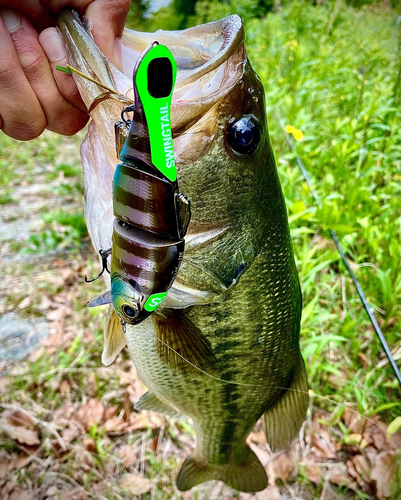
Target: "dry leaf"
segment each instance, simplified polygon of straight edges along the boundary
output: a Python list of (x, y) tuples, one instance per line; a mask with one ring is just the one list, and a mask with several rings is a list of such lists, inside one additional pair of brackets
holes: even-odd
[(73, 420), (69, 421), (69, 426), (62, 431), (61, 436), (67, 445), (68, 444), (79, 437), (83, 431), (81, 424)]
[(311, 439), (311, 451), (314, 456), (317, 460), (321, 460), (334, 459), (337, 457), (335, 443), (332, 439), (327, 431), (323, 429), (313, 432)]
[(10, 412), (7, 416), (7, 420), (10, 425), (18, 427), (18, 426), (31, 427), (34, 425), (34, 421), (32, 417), (28, 414), (18, 409), (15, 409)]
[(70, 392), (71, 386), (70, 382), (68, 380), (64, 379), (59, 383), (58, 388), (59, 392), (62, 394), (67, 394)]
[(330, 469), (329, 478), (330, 482), (339, 486), (345, 486), (349, 488), (354, 490), (357, 488), (357, 484), (355, 482), (349, 474), (346, 465), (343, 463), (338, 463)]
[(147, 493), (151, 490), (152, 484), (150, 480), (142, 476), (135, 474), (130, 475), (126, 475), (120, 486), (124, 489), (128, 491), (135, 495), (141, 495)]
[(369, 483), (371, 470), (371, 466), (369, 461), (367, 457), (363, 455), (355, 455), (352, 459), (352, 460), (355, 470), (358, 474), (361, 479), (367, 483)]
[(306, 473), (309, 480), (313, 483), (317, 484), (321, 484), (322, 482), (323, 473), (321, 467), (317, 465), (312, 462), (309, 462), (306, 467)]
[(359, 433), (359, 434), (363, 433), (364, 427), (364, 420), (362, 416), (358, 413), (354, 411), (347, 407), (344, 413), (342, 418), (343, 418), (344, 423), (348, 429), (355, 433)]
[(68, 426), (72, 418), (75, 414), (77, 410), (77, 405), (69, 403), (67, 403), (56, 410), (53, 415), (52, 422), (54, 426), (60, 427), (64, 427)]
[(12, 457), (12, 462), (11, 469), (14, 470), (18, 470), (26, 466), (31, 460), (32, 456), (24, 453), (18, 454), (13, 452)]
[(31, 496), (28, 491), (18, 486), (16, 486), (11, 493), (8, 498), (10, 500), (30, 500)]
[(16, 427), (3, 423), (1, 426), (1, 430), (3, 430), (10, 438), (15, 440), (22, 444), (31, 446), (40, 444), (40, 439), (39, 441), (38, 433), (34, 430), (23, 427)]
[(75, 419), (81, 423), (84, 427), (87, 430), (95, 424), (95, 423), (99, 425), (102, 423), (105, 409), (103, 405), (100, 400), (96, 398), (92, 398), (85, 404), (81, 406), (76, 415)]
[(276, 457), (274, 459), (271, 463), (271, 468), (272, 466), (274, 477), (280, 479), (284, 484), (287, 479), (296, 469), (296, 465), (291, 456), (291, 451), (284, 452), (286, 453), (281, 453)]
[(134, 463), (135, 463), (138, 458), (138, 454), (137, 453), (133, 447), (129, 445), (128, 445), (126, 446), (125, 446), (121, 449), (119, 454), (123, 461), (122, 463), (123, 467), (128, 467)]
[(30, 297), (25, 297), (18, 306), (18, 309), (23, 309), (29, 307), (31, 305), (32, 301)]
[(394, 450), (386, 451), (378, 454), (370, 475), (371, 479), (375, 482), (376, 486), (377, 496), (380, 500), (383, 500), (392, 496), (392, 498), (399, 498), (401, 494), (401, 463), (400, 458)]
[(4, 478), (6, 475), (8, 471), (11, 464), (11, 457), (4, 451), (6, 450), (0, 450), (0, 480)]
[(153, 429), (157, 429), (165, 425), (164, 424), (162, 418), (159, 414), (147, 411), (143, 411), (139, 414), (130, 414), (130, 422), (132, 421), (129, 426), (129, 430)]

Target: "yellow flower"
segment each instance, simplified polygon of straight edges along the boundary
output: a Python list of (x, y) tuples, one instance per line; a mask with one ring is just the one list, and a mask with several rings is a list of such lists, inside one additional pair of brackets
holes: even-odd
[(291, 50), (296, 50), (294, 49), (298, 46), (298, 42), (295, 40), (289, 40), (283, 44), (283, 48), (289, 48)]
[(297, 141), (302, 141), (303, 137), (304, 139), (304, 135), (300, 130), (296, 129), (295, 129), (293, 133), (294, 137)]
[(304, 135), (302, 132), (291, 125), (287, 125), (285, 126), (285, 130), (288, 134), (292, 134), (297, 141), (302, 141), (303, 137), (304, 139)]

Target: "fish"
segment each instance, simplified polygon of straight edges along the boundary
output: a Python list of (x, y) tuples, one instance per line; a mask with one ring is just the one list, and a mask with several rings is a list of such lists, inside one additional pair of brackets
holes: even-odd
[[(155, 41), (169, 48), (177, 65), (177, 76), (171, 103), (171, 126), (179, 187), (191, 202), (191, 217), (185, 237), (185, 250), (178, 273), (163, 303), (148, 317), (136, 325), (121, 323), (110, 303), (104, 333), (103, 363), (109, 365), (126, 345), (140, 377), (148, 389), (135, 406), (136, 410), (158, 411), (172, 417), (187, 416), (192, 420), (196, 435), (196, 449), (184, 460), (176, 480), (178, 490), (185, 491), (208, 480), (220, 480), (238, 491), (255, 492), (266, 488), (268, 481), (265, 468), (245, 441), (260, 417), (269, 447), (274, 451), (289, 447), (304, 421), (309, 402), (307, 376), (299, 345), (302, 298), (289, 229), (287, 214), (268, 131), (264, 89), (247, 56), (241, 19), (235, 15), (210, 23), (178, 31), (139, 32), (125, 29), (123, 37), (123, 68), (117, 68), (100, 52), (91, 35), (89, 23), (70, 10), (60, 12), (57, 23), (65, 44), (70, 65), (115, 91), (107, 96), (96, 83), (74, 74), (79, 91), (92, 117), (87, 136), (81, 147), (85, 192), (85, 217), (93, 245), (98, 252), (112, 247), (113, 221), (113, 175), (119, 161), (113, 131), (127, 102), (134, 102), (133, 70), (138, 58)], [(111, 290), (110, 276), (105, 274), (106, 294)]]

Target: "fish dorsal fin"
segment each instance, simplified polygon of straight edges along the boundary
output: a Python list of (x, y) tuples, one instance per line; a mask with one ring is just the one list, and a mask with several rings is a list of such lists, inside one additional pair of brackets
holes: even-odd
[(304, 362), (301, 358), (296, 372), (289, 388), (283, 394), (277, 402), (264, 413), (262, 417), (263, 427), (266, 437), (268, 443), (273, 452), (279, 451), (289, 447), (297, 435), (305, 419), (309, 402), (308, 385)]
[(155, 313), (152, 317), (156, 332), (157, 338), (157, 350), (161, 360), (174, 369), (184, 373), (192, 372), (209, 371), (214, 368), (216, 361), (210, 344), (200, 331), (186, 316), (181, 310), (165, 310), (162, 312)]
[(102, 363), (106, 366), (110, 365), (125, 346), (126, 344), (126, 338), (120, 321), (112, 305), (109, 305), (109, 308), (104, 329), (104, 344), (102, 356)]

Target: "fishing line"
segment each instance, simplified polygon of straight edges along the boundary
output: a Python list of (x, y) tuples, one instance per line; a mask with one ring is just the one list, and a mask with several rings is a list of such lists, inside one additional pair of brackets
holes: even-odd
[[(363, 415), (346, 404), (333, 400), (330, 397), (321, 395), (318, 394), (311, 389), (305, 391), (298, 389), (294, 389), (290, 387), (286, 387), (274, 386), (275, 389), (296, 392), (296, 393), (308, 395), (311, 399), (315, 397), (322, 399), (331, 403), (349, 410), (356, 415), (363, 418), (371, 423), (376, 424), (376, 421), (364, 415)], [(253, 384), (237, 382), (226, 380), (212, 375), (195, 365), (179, 353), (172, 347), (159, 338), (160, 337), (155, 336), (155, 338), (172, 351), (180, 357), (187, 363), (200, 372), (209, 377), (217, 381), (229, 384), (240, 385), (238, 386), (256, 387), (260, 388), (260, 384)], [(148, 331), (141, 325), (136, 325), (141, 327), (146, 333)]]
[[(357, 278), (351, 268), (347, 258), (342, 248), (336, 233), (333, 229), (329, 229), (329, 232), (332, 238), (344, 264), (352, 280), (369, 318), (376, 333), (379, 338), (386, 355), (398, 381), (401, 388), (401, 374), (382, 331), (376, 319), (372, 308), (368, 302), (365, 294)], [(302, 173), (314, 199), (318, 207), (322, 209), (322, 203), (320, 198), (316, 191), (313, 188), (311, 179), (301, 159), (296, 153), (293, 141), (285, 129), (282, 119), (277, 109), (275, 109), (275, 115), (290, 147), (295, 156), (298, 165)]]

